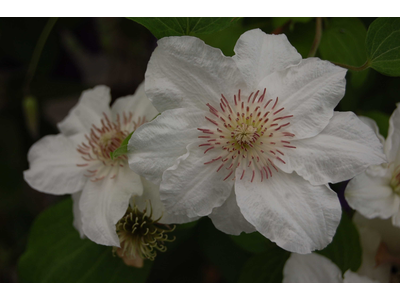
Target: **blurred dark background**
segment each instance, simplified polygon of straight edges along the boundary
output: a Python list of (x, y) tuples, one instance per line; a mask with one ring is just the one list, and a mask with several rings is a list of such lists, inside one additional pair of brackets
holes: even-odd
[[(45, 135), (57, 133), (56, 123), (62, 120), (77, 101), (81, 92), (98, 84), (110, 86), (113, 99), (133, 93), (138, 85), (143, 81), (148, 61), (157, 41), (146, 28), (130, 20), (122, 18), (58, 18), (47, 39), (31, 81), (26, 77), (35, 47), (49, 18), (0, 18), (0, 211), (0, 282), (18, 282), (17, 261), (25, 249), (30, 227), (36, 216), (50, 205), (63, 198), (38, 192), (29, 187), (23, 180), (22, 171), (28, 169), (27, 152), (32, 144)], [(238, 248), (225, 256), (225, 261), (215, 257), (216, 250), (204, 246), (221, 243), (220, 253), (236, 247), (227, 236), (215, 230), (207, 218), (196, 227), (196, 234), (174, 251), (160, 255), (148, 281), (161, 282), (167, 278), (171, 281), (214, 282), (234, 281), (238, 269), (229, 269), (233, 261), (243, 261), (250, 256)], [(337, 110), (352, 110), (359, 114), (374, 115), (384, 123), (395, 107), (395, 103), (399, 101), (399, 79), (384, 76), (370, 69), (364, 82), (358, 85), (349, 85), (345, 97)], [(291, 26), (283, 25), (275, 29), (271, 18), (243, 18), (228, 29), (204, 38), (207, 43), (219, 47), (228, 55), (233, 55), (233, 46), (240, 34), (249, 29), (259, 27), (268, 33), (283, 32), (305, 58), (307, 48), (312, 42), (315, 26), (313, 22)], [(361, 18), (367, 29), (374, 18)], [(300, 42), (295, 33), (300, 32), (306, 37)], [(175, 260), (174, 268), (167, 270), (166, 266)], [(348, 82), (354, 74), (348, 73)], [(208, 239), (207, 243), (201, 243), (203, 239)]]

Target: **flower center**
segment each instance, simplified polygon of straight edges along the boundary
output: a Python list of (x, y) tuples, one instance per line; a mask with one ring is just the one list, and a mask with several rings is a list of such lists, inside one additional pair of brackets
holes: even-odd
[(148, 215), (146, 208), (141, 213), (135, 204), (133, 208), (129, 207), (125, 215), (116, 225), (116, 229), (121, 245), (120, 251), (114, 249), (120, 257), (131, 258), (139, 257), (145, 259), (154, 260), (157, 255), (157, 251), (165, 252), (167, 249), (163, 242), (173, 242), (176, 238), (169, 239), (167, 234), (175, 230), (175, 225), (171, 228), (167, 225), (157, 223), (161, 218), (162, 216), (156, 220), (152, 220), (152, 206), (149, 200), (150, 206), (150, 212)]
[(390, 184), (394, 192), (400, 195), (400, 165), (394, 169), (394, 170)]
[(90, 177), (93, 182), (101, 180), (108, 176), (112, 179), (116, 177), (118, 173), (118, 169), (125, 166), (127, 163), (127, 155), (122, 155), (117, 157), (113, 160), (110, 156), (110, 152), (112, 152), (119, 148), (124, 139), (133, 131), (146, 122), (145, 118), (138, 117), (138, 122), (133, 121), (133, 115), (131, 111), (127, 116), (125, 112), (121, 116), (117, 113), (115, 122), (111, 122), (107, 115), (103, 113), (104, 118), (101, 119), (101, 126), (100, 128), (93, 124), (89, 134), (85, 135), (86, 141), (77, 146), (77, 150), (81, 155), (81, 157), (85, 162), (81, 164), (77, 164), (78, 167), (83, 167), (87, 168), (87, 172), (86, 177)]
[(262, 182), (265, 177), (267, 179), (273, 175), (272, 170), (279, 171), (273, 161), (278, 160), (285, 164), (284, 155), (284, 151), (288, 149), (295, 149), (296, 147), (291, 145), (290, 139), (295, 135), (285, 130), (289, 124), (288, 120), (294, 115), (287, 115), (284, 111), (284, 107), (278, 106), (278, 98), (265, 101), (266, 88), (260, 95), (260, 90), (253, 92), (246, 98), (241, 97), (241, 89), (234, 97), (233, 101), (229, 102), (222, 94), (218, 109), (207, 103), (212, 117), (205, 117), (209, 122), (210, 127), (207, 129), (197, 128), (205, 135), (200, 135), (199, 138), (207, 140), (199, 147), (206, 147), (204, 154), (212, 150), (217, 156), (204, 164), (220, 162), (217, 172), (224, 167), (231, 171), (223, 180), (227, 180), (234, 172), (238, 167), (242, 171), (240, 179), (243, 179), (246, 172), (250, 172), (251, 176), (251, 182), (253, 182), (256, 172), (259, 172)]

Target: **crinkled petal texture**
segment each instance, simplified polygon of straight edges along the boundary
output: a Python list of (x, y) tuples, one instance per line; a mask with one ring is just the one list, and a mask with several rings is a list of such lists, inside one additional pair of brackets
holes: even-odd
[(289, 115), (294, 115), (290, 119), (290, 124), (286, 129), (295, 135), (294, 139), (302, 139), (312, 137), (321, 132), (328, 124), (333, 115), (333, 110), (345, 94), (345, 81), (346, 69), (341, 68), (334, 65), (329, 62), (321, 60), (318, 58), (303, 59), (298, 65), (286, 69), (282, 71), (277, 71), (267, 76), (259, 83), (258, 88), (262, 90), (266, 88), (267, 93), (265, 97), (274, 99), (278, 98), (281, 105)]
[(59, 195), (65, 194), (74, 193), (82, 189), (87, 179), (84, 175), (84, 170), (76, 165), (82, 163), (82, 159), (76, 150), (74, 142), (69, 138), (61, 134), (56, 135), (49, 135), (42, 138), (31, 147), (28, 153), (28, 160), (30, 165), (30, 169), (24, 171), (24, 180), (33, 188), (42, 192)]
[(285, 265), (283, 271), (283, 282), (286, 283), (342, 283), (343, 281), (340, 269), (331, 261), (327, 258), (321, 255), (314, 253), (304, 255), (292, 253)]
[(119, 238), (116, 233), (115, 225), (125, 213), (128, 207), (130, 199), (132, 195), (142, 195), (143, 191), (143, 187), (140, 176), (136, 174), (126, 166), (119, 168), (119, 172), (116, 178), (112, 179), (102, 180), (95, 182), (88, 182), (83, 189), (79, 202), (82, 219), (82, 226), (84, 234), (90, 239), (96, 243), (111, 246), (120, 246)]
[(81, 96), (76, 106), (72, 109), (64, 120), (58, 124), (59, 131), (67, 136), (73, 135), (79, 133), (89, 133), (93, 124), (101, 127), (101, 119), (105, 114), (109, 117), (111, 117), (111, 113), (109, 105), (111, 100), (110, 89), (105, 86), (96, 86), (95, 88), (84, 91)]
[(314, 186), (295, 173), (289, 174), (282, 172), (275, 172), (272, 177), (262, 182), (257, 176), (253, 182), (246, 180), (240, 180), (240, 174), (237, 170), (236, 176), (235, 189), (238, 205), (245, 219), (256, 228), (259, 232), (282, 248), (289, 251), (304, 254), (326, 247), (332, 240), (341, 217), (341, 208), (336, 194), (328, 186), (322, 185)]
[(147, 179), (157, 184), (160, 183), (163, 172), (174, 164), (178, 158), (186, 153), (186, 146), (194, 141), (198, 140), (199, 131), (196, 129), (206, 124), (205, 112), (196, 108), (181, 108), (166, 111), (151, 122), (142, 125), (134, 132), (128, 144), (129, 160), (129, 164), (130, 168)]
[(119, 98), (112, 105), (111, 109), (113, 116), (114, 121), (117, 114), (123, 115), (124, 113), (129, 114), (126, 112), (133, 112), (133, 118), (137, 123), (139, 116), (142, 122), (144, 118), (147, 122), (152, 120), (158, 113), (158, 112), (154, 107), (147, 97), (144, 90), (144, 82), (138, 86), (133, 96), (131, 95)]
[[(381, 166), (374, 166), (374, 172), (364, 172), (354, 177), (348, 184), (345, 191), (345, 197), (351, 207), (359, 212), (367, 218), (374, 218), (378, 217), (386, 219), (395, 214), (399, 209), (400, 199), (390, 186), (391, 174), (390, 170)], [(386, 174), (383, 176), (376, 176), (377, 172), (379, 174)], [(383, 169), (378, 171), (377, 168)]]
[(166, 170), (163, 174), (160, 186), (160, 192), (161, 200), (165, 205), (167, 212), (176, 215), (185, 215), (192, 218), (209, 215), (215, 207), (221, 206), (232, 192), (233, 180), (222, 180), (229, 175), (230, 171), (225, 168), (221, 168), (219, 172), (216, 172), (216, 168), (214, 164), (203, 164), (215, 158), (215, 155), (209, 152), (204, 153), (204, 149), (200, 148), (197, 142), (187, 146), (187, 153), (178, 158), (175, 164)]
[(201, 40), (194, 37), (184, 36), (182, 37), (166, 37), (158, 41), (158, 46), (153, 52), (147, 68), (145, 79), (146, 83), (145, 87), (147, 95), (157, 109), (161, 112), (169, 109), (194, 106), (204, 108), (207, 103), (217, 104), (221, 96), (221, 93), (230, 98), (241, 88), (247, 87), (240, 72), (232, 58), (224, 56), (221, 50), (207, 45)]
[(388, 136), (385, 145), (385, 153), (389, 162), (395, 162), (400, 165), (400, 111), (399, 104), (397, 104), (397, 107), (392, 114), (389, 121), (389, 127)]
[(209, 216), (213, 223), (216, 228), (228, 234), (234, 235), (238, 235), (242, 232), (249, 233), (256, 231), (253, 225), (250, 224), (243, 216), (238, 205), (237, 204), (236, 197), (233, 187), (232, 192), (222, 206), (214, 208), (212, 212)]
[(372, 119), (368, 117), (363, 116), (359, 116), (359, 118), (362, 122), (370, 127), (375, 133), (383, 146), (385, 142), (385, 138), (379, 133), (379, 129), (376, 122)]
[(291, 144), (297, 148), (287, 153), (285, 164), (277, 160), (276, 163), (280, 168), (286, 172), (290, 172), (295, 171), (304, 178), (314, 184), (325, 184), (329, 182), (336, 183), (353, 177), (363, 171), (370, 165), (380, 164), (386, 161), (383, 151), (382, 145), (370, 127), (366, 125), (352, 112), (335, 112), (333, 117), (323, 131), (316, 136), (311, 138), (292, 141)]
[(287, 38), (284, 34), (276, 35), (267, 35), (259, 29), (253, 29), (255, 30), (250, 30), (241, 35), (236, 44), (234, 49), (235, 55), (233, 58), (241, 72), (247, 84), (250, 89), (255, 89), (260, 81), (268, 75), (276, 71), (284, 70), (288, 67), (299, 64), (302, 58), (295, 48), (291, 45)]

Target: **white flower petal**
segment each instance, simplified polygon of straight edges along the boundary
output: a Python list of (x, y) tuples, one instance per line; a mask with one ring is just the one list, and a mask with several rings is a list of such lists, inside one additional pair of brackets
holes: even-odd
[(93, 241), (99, 244), (120, 247), (119, 239), (116, 233), (116, 223), (122, 218), (126, 211), (129, 204), (129, 201), (132, 195), (140, 195), (144, 192), (140, 176), (131, 171), (127, 166), (119, 167), (119, 173), (114, 179), (106, 178), (100, 181), (94, 182), (88, 181), (82, 193), (80, 201), (80, 207), (82, 218), (83, 230), (86, 236)]
[(131, 202), (137, 205), (140, 211), (141, 211), (147, 207), (149, 211), (149, 202), (151, 202), (153, 212), (152, 217), (153, 220), (157, 219), (161, 217), (159, 223), (168, 224), (178, 224), (191, 222), (196, 220), (200, 217), (193, 218), (189, 218), (183, 215), (181, 216), (169, 215), (165, 210), (165, 208), (160, 199), (159, 189), (159, 185), (153, 183), (142, 177), (141, 178), (143, 186), (143, 194), (140, 196), (136, 196), (132, 197)]
[(224, 180), (230, 172), (224, 167), (217, 173), (217, 169), (221, 165), (217, 162), (205, 165), (204, 163), (210, 161), (215, 158), (215, 154), (210, 151), (204, 154), (204, 147), (199, 147), (197, 143), (187, 145), (187, 153), (180, 157), (174, 165), (166, 170), (163, 175), (160, 187), (160, 192), (161, 200), (165, 206), (168, 213), (176, 215), (185, 215), (191, 218), (208, 215), (212, 212), (213, 208), (221, 206), (230, 195), (233, 184), (233, 175), (225, 181)]
[(292, 141), (291, 144), (297, 148), (285, 152), (285, 164), (277, 160), (276, 163), (280, 168), (286, 172), (290, 172), (294, 170), (304, 178), (314, 184), (325, 184), (329, 182), (334, 183), (350, 179), (366, 169), (369, 165), (380, 164), (386, 161), (383, 151), (382, 145), (376, 136), (369, 127), (359, 120), (357, 116), (351, 112), (336, 112), (326, 128), (321, 133), (314, 137), (306, 139)]
[(259, 89), (266, 88), (267, 92), (266, 97), (274, 99), (278, 97), (279, 105), (285, 108), (285, 112), (289, 115), (294, 115), (289, 119), (290, 125), (286, 127), (287, 131), (295, 134), (294, 139), (301, 139), (315, 136), (327, 126), (330, 119), (333, 115), (333, 110), (342, 98), (345, 92), (345, 79), (346, 69), (341, 68), (334, 65), (329, 62), (321, 60), (317, 58), (303, 59), (299, 65), (289, 68), (284, 71), (275, 72), (265, 78), (259, 85)]
[(250, 88), (255, 89), (260, 81), (268, 75), (276, 71), (282, 70), (290, 66), (299, 64), (301, 60), (301, 56), (297, 51), (290, 43), (284, 34), (276, 35), (268, 35), (259, 29), (253, 29), (255, 30), (250, 30), (241, 35), (236, 44), (234, 49), (235, 53), (233, 57), (247, 84)]
[[(379, 246), (382, 240), (381, 235), (382, 231), (386, 233), (387, 231), (391, 232), (390, 227), (394, 227), (390, 224), (390, 220), (372, 219), (372, 220), (364, 218), (363, 216), (356, 212), (353, 218), (353, 220), (358, 230), (360, 237), (360, 241), (362, 249), (362, 263), (360, 267), (357, 271), (358, 274), (381, 282), (389, 282), (390, 278), (390, 272), (391, 266), (388, 264), (384, 264), (377, 266), (376, 265), (375, 257)], [(397, 243), (398, 239), (398, 231), (396, 236), (389, 236), (391, 240), (391, 243)]]
[(332, 240), (341, 217), (341, 208), (337, 196), (329, 187), (324, 185), (314, 186), (295, 173), (289, 174), (282, 172), (274, 172), (272, 177), (262, 182), (256, 177), (253, 182), (239, 179), (240, 175), (237, 170), (235, 188), (238, 205), (243, 215), (259, 232), (282, 248), (289, 251), (304, 254), (326, 247)]
[(111, 108), (113, 115), (113, 119), (115, 120), (117, 114), (123, 115), (125, 111), (125, 114), (133, 111), (133, 118), (137, 123), (139, 116), (142, 121), (144, 117), (147, 122), (152, 120), (158, 113), (158, 112), (147, 97), (144, 90), (144, 82), (139, 85), (137, 89), (133, 95), (131, 95), (119, 98), (114, 102)]
[(82, 189), (86, 181), (86, 177), (84, 177), (84, 169), (76, 164), (82, 164), (82, 159), (77, 151), (74, 143), (68, 138), (61, 134), (56, 135), (49, 135), (44, 137), (35, 143), (30, 149), (28, 153), (28, 158), (30, 169), (24, 171), (24, 180), (33, 188), (42, 192), (59, 195), (65, 194), (74, 193)]
[(387, 174), (383, 177), (372, 176), (367, 172), (362, 173), (354, 177), (348, 184), (345, 191), (345, 197), (351, 207), (359, 212), (367, 218), (373, 218), (378, 217), (387, 219), (399, 210), (399, 200), (390, 185), (390, 178), (391, 174), (387, 168)]
[(321, 255), (314, 253), (304, 255), (292, 253), (290, 257), (287, 261), (284, 267), (283, 272), (283, 282), (286, 283), (342, 283), (341, 272), (339, 268), (331, 261), (327, 258)]
[(186, 153), (186, 146), (194, 141), (199, 140), (198, 136), (202, 133), (197, 128), (206, 125), (205, 112), (194, 108), (183, 108), (165, 111), (153, 121), (142, 125), (135, 131), (130, 140), (128, 146), (129, 156), (128, 154), (130, 168), (147, 179), (155, 183), (160, 183), (162, 174), (166, 169), (173, 165), (178, 157)]
[(398, 104), (397, 107), (392, 114), (389, 120), (389, 125), (388, 136), (385, 145), (385, 153), (389, 162), (391, 162), (395, 161), (399, 163), (400, 150), (400, 109)]
[(365, 124), (369, 126), (375, 133), (382, 144), (383, 146), (385, 142), (385, 138), (379, 133), (379, 129), (376, 122), (372, 119), (368, 117), (362, 116), (358, 116), (361, 121)]
[(79, 205), (80, 198), (82, 193), (80, 190), (79, 192), (72, 194), (73, 204), (73, 214), (74, 216), (73, 225), (78, 232), (79, 232), (80, 236), (82, 239), (85, 238), (85, 235), (82, 228), (82, 219), (80, 210)]
[(256, 231), (253, 225), (250, 224), (243, 216), (237, 204), (234, 190), (233, 188), (231, 194), (222, 206), (214, 208), (212, 212), (209, 216), (213, 223), (216, 228), (228, 234), (234, 235), (238, 235), (242, 232), (249, 233)]
[(373, 280), (369, 278), (366, 276), (362, 276), (349, 270), (345, 272), (344, 277), (344, 283), (378, 283), (378, 281)]
[(109, 104), (111, 100), (110, 89), (105, 86), (96, 86), (95, 88), (84, 91), (79, 100), (77, 105), (72, 108), (66, 118), (61, 122), (57, 124), (60, 132), (67, 136), (73, 135), (77, 133), (89, 132), (93, 124), (101, 127), (101, 121), (104, 112), (109, 117), (111, 116)]
[(163, 38), (158, 41), (158, 46), (154, 51), (148, 64), (145, 79), (145, 87), (147, 95), (157, 109), (161, 112), (170, 109), (194, 106), (206, 109), (206, 103), (217, 104), (223, 93), (229, 99), (233, 99), (233, 94), (237, 93), (239, 88), (244, 88), (245, 84), (241, 74), (232, 58), (224, 56), (220, 49), (214, 48), (207, 45), (201, 40), (194, 37), (184, 36), (182, 37), (169, 37)]

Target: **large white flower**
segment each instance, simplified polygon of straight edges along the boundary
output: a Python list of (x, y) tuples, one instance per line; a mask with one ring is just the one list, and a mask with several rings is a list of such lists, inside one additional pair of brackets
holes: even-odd
[[(120, 244), (116, 231), (115, 225), (125, 213), (127, 209), (132, 196), (141, 196), (143, 192), (143, 185), (141, 177), (133, 172), (128, 166), (126, 155), (112, 160), (109, 152), (116, 150), (124, 139), (134, 130), (157, 115), (157, 111), (145, 95), (143, 83), (133, 96), (128, 96), (117, 99), (110, 109), (109, 103), (111, 99), (109, 87), (99, 86), (83, 92), (78, 103), (58, 126), (60, 134), (46, 136), (34, 144), (29, 151), (28, 158), (30, 165), (30, 169), (24, 172), (24, 177), (30, 186), (39, 191), (58, 195), (71, 193), (74, 201), (74, 225), (81, 233), (97, 243), (107, 245), (119, 246)], [(159, 205), (154, 205), (159, 210)]]
[(150, 60), (146, 74), (146, 93), (153, 104), (162, 114), (153, 121), (144, 125), (135, 132), (129, 142), (129, 165), (135, 172), (160, 185), (161, 200), (170, 214), (192, 217), (209, 215), (216, 227), (230, 235), (257, 230), (284, 249), (301, 253), (323, 248), (331, 241), (340, 219), (340, 206), (336, 195), (326, 183), (349, 179), (370, 165), (384, 162), (382, 147), (372, 130), (358, 119), (353, 113), (332, 111), (345, 93), (345, 70), (317, 58), (303, 59), (288, 41), (285, 35), (268, 35), (259, 30), (251, 30), (242, 35), (235, 46), (235, 57), (225, 57), (220, 50), (211, 47), (195, 37), (170, 37), (161, 39)]
[(346, 271), (342, 278), (341, 270), (331, 261), (327, 258), (317, 253), (313, 253), (304, 255), (295, 253), (292, 253), (285, 265), (283, 271), (283, 282), (286, 283), (369, 283), (378, 282), (365, 276), (360, 275), (349, 270)]
[(371, 219), (377, 217), (385, 219), (392, 218), (393, 225), (400, 227), (400, 108), (397, 107), (390, 118), (388, 136), (386, 140), (379, 134), (379, 130), (374, 120), (364, 117), (362, 120), (370, 126), (376, 133), (383, 145), (384, 150), (388, 163), (380, 165), (371, 166), (364, 172), (353, 178), (346, 187), (345, 196), (350, 206), (359, 212), (364, 216)]

